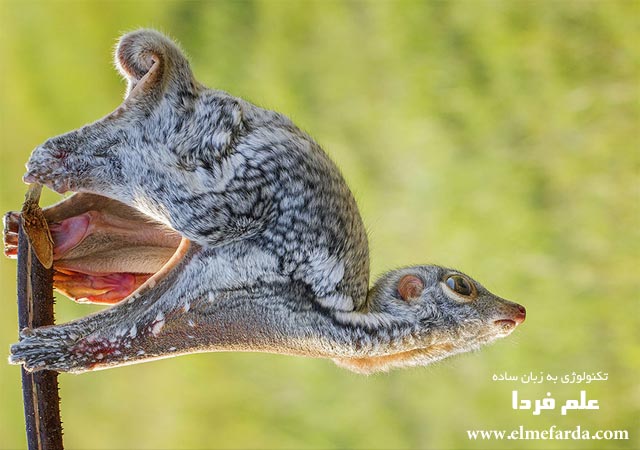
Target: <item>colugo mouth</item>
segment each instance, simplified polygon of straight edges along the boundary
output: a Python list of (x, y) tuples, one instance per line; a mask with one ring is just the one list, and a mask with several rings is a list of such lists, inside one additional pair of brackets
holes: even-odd
[(510, 332), (514, 330), (516, 326), (516, 322), (513, 320), (507, 319), (503, 319), (501, 320), (497, 320), (493, 323), (502, 329), (502, 331), (506, 332)]
[(503, 319), (495, 320), (494, 323), (505, 335), (509, 334), (520, 324), (525, 321), (526, 315), (525, 308), (518, 304), (518, 311), (512, 319)]
[[(54, 289), (78, 302), (105, 304), (117, 303), (130, 295), (147, 282), (161, 273), (166, 273), (165, 266), (171, 262), (175, 263), (174, 257), (185, 240), (174, 230), (146, 216), (121, 202), (95, 194), (77, 193), (44, 210), (45, 217), (49, 225), (54, 243)], [(10, 211), (4, 217), (4, 252), (7, 257), (17, 257), (17, 248), (19, 213)]]

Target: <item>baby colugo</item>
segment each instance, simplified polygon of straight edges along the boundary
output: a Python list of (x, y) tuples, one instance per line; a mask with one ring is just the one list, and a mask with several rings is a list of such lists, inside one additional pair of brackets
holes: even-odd
[[(54, 236), (54, 288), (80, 301), (116, 304), (104, 311), (61, 325), (22, 330), (19, 343), (12, 345), (10, 361), (33, 371), (45, 369), (77, 373), (194, 352), (225, 351), (257, 351), (327, 358), (355, 372), (368, 373), (399, 367), (425, 365), (457, 353), (469, 351), (507, 335), (526, 318), (524, 307), (493, 295), (480, 284), (456, 270), (430, 265), (401, 268), (385, 274), (369, 290), (369, 259), (367, 237), (354, 199), (339, 171), (319, 146), (287, 118), (220, 91), (209, 89), (195, 80), (186, 59), (175, 43), (154, 30), (140, 30), (122, 36), (116, 50), (116, 66), (128, 81), (126, 99), (114, 112), (92, 124), (51, 139), (32, 151), (23, 181), (41, 183), (61, 193), (69, 190), (77, 193), (44, 211)], [(8, 213), (5, 218), (5, 254), (15, 256), (18, 213)]]

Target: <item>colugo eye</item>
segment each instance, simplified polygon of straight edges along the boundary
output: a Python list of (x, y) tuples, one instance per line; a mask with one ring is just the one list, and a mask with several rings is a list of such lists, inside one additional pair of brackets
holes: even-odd
[(466, 296), (470, 296), (474, 295), (475, 291), (474, 287), (469, 280), (464, 277), (460, 275), (451, 275), (446, 278), (445, 282), (448, 287), (453, 291), (461, 295)]

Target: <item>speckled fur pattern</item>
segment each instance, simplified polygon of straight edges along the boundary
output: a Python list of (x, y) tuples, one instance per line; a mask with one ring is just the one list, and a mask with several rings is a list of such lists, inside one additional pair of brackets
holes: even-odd
[[(252, 350), (331, 358), (340, 365), (362, 373), (428, 363), (456, 353), (474, 349), (506, 334), (493, 322), (513, 315), (516, 305), (493, 295), (477, 284), (480, 295), (474, 302), (461, 301), (448, 291), (442, 280), (453, 271), (436, 266), (419, 266), (390, 272), (369, 289), (369, 259), (366, 233), (354, 199), (338, 169), (313, 139), (294, 125), (288, 118), (217, 90), (208, 89), (195, 80), (185, 57), (175, 43), (154, 30), (137, 30), (122, 37), (116, 50), (116, 65), (128, 82), (127, 95), (121, 107), (101, 120), (49, 140), (34, 150), (27, 165), (26, 181), (42, 183), (58, 191), (91, 192), (126, 204), (153, 220), (170, 227), (192, 242), (187, 254), (165, 279), (145, 286), (123, 302), (103, 312), (62, 325), (23, 330), (20, 343), (13, 345), (11, 360), (33, 370), (48, 369), (79, 372), (191, 352), (226, 350)], [(405, 273), (417, 274), (426, 284), (420, 298), (409, 302), (398, 297), (397, 282)], [(403, 358), (369, 361), (401, 353)]]

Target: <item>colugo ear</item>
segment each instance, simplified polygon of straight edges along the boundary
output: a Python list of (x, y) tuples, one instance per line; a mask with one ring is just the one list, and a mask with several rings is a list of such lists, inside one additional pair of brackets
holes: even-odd
[(177, 44), (156, 30), (148, 29), (141, 29), (123, 35), (118, 42), (115, 53), (115, 64), (119, 71), (128, 81), (126, 97), (132, 96), (148, 95), (155, 92), (162, 92), (167, 89), (183, 87), (188, 88), (193, 86), (193, 76), (187, 60)]
[(424, 289), (424, 282), (418, 277), (414, 275), (404, 275), (399, 281), (397, 287), (398, 292), (400, 296), (403, 300), (408, 301), (419, 297), (422, 293)]

